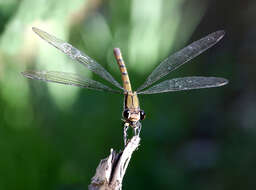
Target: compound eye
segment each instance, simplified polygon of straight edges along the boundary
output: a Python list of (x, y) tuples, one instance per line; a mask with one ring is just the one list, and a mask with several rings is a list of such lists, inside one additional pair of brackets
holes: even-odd
[(145, 112), (143, 111), (145, 110), (140, 110), (140, 120), (144, 120), (146, 116)]
[(128, 119), (130, 114), (128, 109), (127, 109), (123, 111), (123, 117), (126, 119)]

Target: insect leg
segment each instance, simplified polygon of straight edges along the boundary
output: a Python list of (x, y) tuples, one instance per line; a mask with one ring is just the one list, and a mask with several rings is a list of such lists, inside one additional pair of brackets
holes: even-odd
[(139, 137), (141, 129), (142, 126), (140, 122), (138, 122), (137, 130), (137, 134)]
[(123, 134), (124, 132), (124, 138), (123, 136), (124, 140), (124, 144), (126, 147), (127, 141), (127, 131), (129, 127), (129, 123), (126, 123), (125, 121), (124, 125), (124, 129)]
[(139, 136), (141, 130), (141, 126), (142, 126), (140, 122), (137, 122), (136, 126), (134, 128), (134, 134), (135, 136)]

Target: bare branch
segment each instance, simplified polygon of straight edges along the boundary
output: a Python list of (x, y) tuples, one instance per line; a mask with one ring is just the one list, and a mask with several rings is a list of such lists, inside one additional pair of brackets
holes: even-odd
[(100, 161), (100, 162), (96, 170), (96, 175), (92, 178), (91, 183), (89, 186), (89, 190), (121, 190), (122, 188), (122, 182), (128, 165), (130, 161), (132, 155), (134, 151), (138, 148), (140, 141), (140, 137), (138, 136), (134, 136), (129, 142), (125, 148), (124, 150), (119, 153), (117, 153), (111, 149), (110, 151), (110, 155), (106, 158)]

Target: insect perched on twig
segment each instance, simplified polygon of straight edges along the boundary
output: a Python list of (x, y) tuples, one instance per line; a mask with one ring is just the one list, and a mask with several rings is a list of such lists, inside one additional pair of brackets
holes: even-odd
[(132, 90), (127, 70), (119, 48), (114, 48), (114, 54), (121, 72), (122, 77), (123, 87), (114, 79), (110, 73), (94, 60), (68, 43), (61, 40), (37, 28), (33, 28), (33, 31), (46, 41), (70, 57), (83, 65), (96, 74), (100, 76), (121, 90), (115, 90), (97, 81), (69, 73), (54, 71), (26, 71), (21, 73), (27, 78), (40, 80), (68, 85), (78, 86), (78, 87), (110, 92), (115, 93), (124, 93), (124, 108), (123, 112), (124, 130), (124, 143), (127, 144), (127, 129), (131, 126), (134, 130), (134, 134), (139, 135), (141, 129), (141, 125), (140, 121), (145, 118), (145, 112), (140, 107), (138, 98), (138, 94), (150, 94), (197, 89), (223, 86), (229, 82), (226, 79), (217, 77), (205, 77), (197, 76), (178, 78), (166, 80), (150, 87), (154, 83), (171, 72), (216, 44), (224, 36), (225, 32), (221, 30), (210, 34), (200, 40), (196, 41), (162, 61), (153, 71), (142, 85), (135, 91)]

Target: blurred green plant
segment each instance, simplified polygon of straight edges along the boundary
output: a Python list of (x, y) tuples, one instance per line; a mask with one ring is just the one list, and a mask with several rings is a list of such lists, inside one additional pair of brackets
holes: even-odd
[[(0, 1), (1, 32), (0, 41), (0, 141), (0, 189), (8, 190), (15, 189), (64, 189), (68, 187), (72, 189), (78, 189), (87, 185), (94, 172), (98, 159), (106, 156), (108, 148), (121, 143), (122, 129), (120, 120), (122, 103), (121, 97), (114, 95), (110, 95), (53, 84), (47, 84), (36, 81), (29, 81), (22, 77), (20, 72), (29, 69), (62, 71), (75, 72), (98, 79), (97, 77), (59, 52), (37, 37), (31, 30), (32, 25), (44, 29), (64, 40), (68, 41), (106, 67), (116, 78), (120, 79), (120, 74), (112, 52), (114, 47), (120, 47), (127, 63), (133, 85), (138, 86), (152, 69), (173, 50), (185, 45), (191, 35), (200, 21), (207, 7), (207, 3), (196, 3), (184, 0), (167, 1), (163, 0), (134, 0), (128, 1), (78, 0), (70, 1), (30, 0), (16, 1)], [(162, 187), (166, 189), (169, 185), (178, 186), (185, 181), (184, 172), (177, 167), (172, 171), (164, 167), (169, 161), (166, 155), (159, 155), (162, 164), (156, 165), (151, 162), (158, 153), (156, 149), (159, 143), (175, 142), (180, 138), (185, 139), (190, 130), (180, 127), (189, 124), (189, 120), (184, 122), (183, 117), (190, 114), (191, 110), (183, 111), (179, 103), (173, 102), (171, 107), (167, 105), (168, 99), (164, 94), (157, 97), (153, 96), (143, 99), (143, 104), (147, 109), (151, 118), (151, 122), (146, 122), (145, 140), (148, 144), (143, 151), (144, 156), (152, 157), (147, 164), (153, 165), (153, 169), (140, 166), (143, 158), (141, 156), (127, 175), (137, 175), (137, 167), (142, 175), (148, 174), (157, 179), (159, 183), (155, 182), (155, 187), (159, 187), (163, 181), (160, 173), (173, 176), (176, 181), (166, 179)], [(181, 101), (183, 106), (194, 107), (193, 103), (186, 101), (182, 93), (172, 97), (177, 100)], [(142, 188), (148, 179), (137, 179), (131, 176), (132, 183), (139, 184)], [(173, 116), (172, 128), (167, 125), (171, 118), (163, 118), (162, 113)], [(154, 126), (163, 126), (157, 132)], [(120, 137), (112, 135), (120, 132)], [(154, 142), (150, 139), (159, 139)]]

